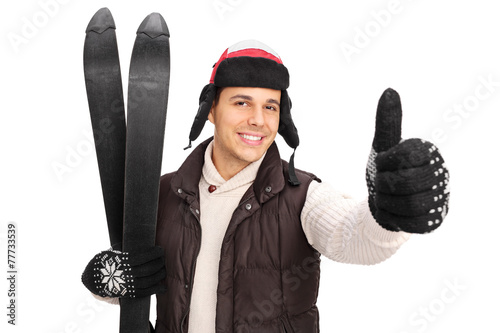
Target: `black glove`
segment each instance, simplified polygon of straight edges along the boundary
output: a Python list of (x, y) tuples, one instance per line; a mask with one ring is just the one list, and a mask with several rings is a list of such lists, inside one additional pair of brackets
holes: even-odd
[(157, 247), (152, 247), (146, 251), (133, 255), (126, 252), (111, 250), (100, 252), (89, 262), (82, 275), (82, 282), (92, 293), (104, 297), (136, 298), (148, 296), (157, 293), (164, 292), (166, 288), (159, 282), (166, 277), (163, 248)]
[(449, 174), (443, 159), (436, 146), (429, 142), (419, 139), (412, 139), (401, 141), (401, 126), (402, 112), (400, 99), (397, 92), (389, 88), (384, 92), (379, 101), (377, 110), (375, 135), (366, 170), (366, 177), (369, 194), (369, 207), (374, 218), (384, 228), (393, 231), (403, 231), (411, 233), (428, 233), (441, 225), (448, 211), (449, 197), (448, 183), (449, 179)]

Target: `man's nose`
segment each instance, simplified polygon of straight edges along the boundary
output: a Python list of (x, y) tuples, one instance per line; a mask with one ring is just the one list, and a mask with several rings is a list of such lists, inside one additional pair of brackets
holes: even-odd
[(253, 109), (251, 114), (248, 120), (249, 124), (249, 125), (256, 126), (263, 126), (264, 124), (264, 115), (263, 111), (261, 107), (257, 107)]

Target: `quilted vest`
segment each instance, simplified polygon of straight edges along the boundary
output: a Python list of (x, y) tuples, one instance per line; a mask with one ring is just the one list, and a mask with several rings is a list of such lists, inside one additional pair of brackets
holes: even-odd
[[(219, 265), (219, 279), (217, 292), (216, 333), (319, 333), (319, 317), (316, 305), (320, 273), (320, 254), (309, 245), (301, 225), (300, 214), (304, 204), (309, 183), (317, 177), (297, 169), (297, 175), (302, 184), (298, 186), (288, 185), (288, 163), (280, 158), (277, 147), (274, 142), (266, 154), (254, 182), (243, 196), (231, 219), (223, 240)], [(168, 289), (165, 293), (157, 295), (157, 312), (156, 333), (187, 333), (191, 292), (202, 231), (199, 223), (200, 209), (198, 186), (204, 162), (204, 152), (211, 138), (194, 150), (177, 172), (164, 175), (161, 180), (156, 243), (165, 249), (165, 260), (167, 276), (163, 282)]]

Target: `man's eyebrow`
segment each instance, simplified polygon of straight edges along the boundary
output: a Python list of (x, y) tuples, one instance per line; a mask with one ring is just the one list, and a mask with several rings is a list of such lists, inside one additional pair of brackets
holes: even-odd
[(238, 94), (233, 96), (228, 100), (231, 101), (237, 99), (242, 99), (252, 101), (253, 99), (252, 97), (248, 95)]
[[(229, 98), (229, 101), (232, 101), (236, 99), (241, 99), (251, 101), (253, 101), (253, 97), (248, 95), (238, 94)], [(280, 102), (276, 100), (271, 98), (266, 101), (266, 103), (268, 103), (280, 105)]]

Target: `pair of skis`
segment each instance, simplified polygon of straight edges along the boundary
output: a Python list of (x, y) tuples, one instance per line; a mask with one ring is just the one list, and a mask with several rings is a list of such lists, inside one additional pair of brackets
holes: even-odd
[[(113, 249), (128, 252), (134, 252), (154, 246), (158, 203), (159, 186), (169, 85), (170, 65), (169, 32), (163, 17), (157, 13), (153, 13), (146, 17), (138, 28), (130, 65), (127, 108), (127, 116), (125, 120), (125, 108), (114, 20), (108, 8), (101, 8), (91, 19), (87, 28), (84, 49), (84, 69), (86, 86), (104, 201), (110, 241)], [(120, 304), (120, 333), (146, 333), (149, 329), (150, 296), (143, 298), (122, 298)]]

